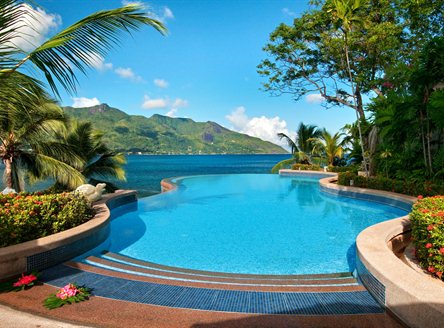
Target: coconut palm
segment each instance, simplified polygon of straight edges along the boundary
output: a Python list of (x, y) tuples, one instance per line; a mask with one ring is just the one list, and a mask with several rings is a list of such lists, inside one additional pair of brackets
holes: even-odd
[(5, 165), (5, 181), (7, 186), (21, 191), (23, 187), (23, 179), (25, 172), (32, 178), (42, 178), (46, 176), (52, 176), (61, 183), (72, 188), (83, 182), (83, 177), (74, 167), (82, 166), (82, 159), (72, 152), (69, 145), (63, 144), (53, 139), (53, 133), (62, 126), (65, 119), (62, 112), (43, 90), (43, 85), (37, 80), (23, 73), (38, 70), (44, 75), (53, 93), (59, 97), (57, 83), (70, 94), (75, 93), (77, 81), (75, 70), (85, 73), (87, 68), (91, 67), (122, 39), (120, 32), (130, 32), (138, 29), (144, 25), (150, 25), (163, 34), (167, 31), (162, 23), (147, 16), (139, 5), (130, 5), (112, 10), (101, 11), (86, 17), (50, 38), (28, 53), (16, 46), (17, 41), (25, 37), (21, 28), (27, 25), (27, 17), (32, 16), (34, 11), (32, 7), (33, 2), (24, 0), (0, 0), (0, 138), (2, 143), (0, 147), (0, 157)]
[[(4, 175), (5, 186), (23, 192), (25, 176), (35, 180), (50, 177), (55, 178), (70, 186), (76, 186), (84, 181), (83, 176), (73, 167), (65, 163), (68, 162), (81, 165), (82, 159), (73, 152), (70, 147), (58, 141), (54, 137), (57, 132), (64, 128), (65, 117), (61, 109), (41, 88), (37, 88), (39, 83), (29, 82), (34, 87), (32, 95), (32, 103), (24, 103), (12, 98), (8, 105), (1, 102), (0, 111), (0, 157), (5, 166)], [(10, 81), (22, 82), (21, 85), (27, 85), (26, 80), (29, 78), (15, 71)]]
[(302, 121), (299, 125), (297, 132), (297, 135), (294, 141), (287, 135), (283, 133), (278, 133), (279, 139), (285, 139), (288, 145), (293, 156), (292, 158), (284, 160), (276, 164), (272, 169), (272, 173), (275, 173), (279, 171), (279, 169), (297, 162), (308, 164), (311, 164), (311, 154), (313, 146), (312, 139), (319, 137), (321, 131), (314, 125), (305, 125)]
[[(94, 131), (90, 122), (83, 122), (71, 121), (66, 134), (58, 136), (84, 161), (77, 164), (71, 163), (86, 179), (102, 179), (125, 180), (125, 172), (122, 166), (126, 163), (125, 154), (115, 152), (109, 149), (103, 141), (103, 134), (97, 131)], [(69, 189), (69, 186), (64, 185), (62, 181), (57, 180), (57, 184), (56, 188), (61, 189)], [(113, 185), (109, 182), (105, 181), (109, 185)]]
[(77, 81), (75, 74), (75, 68), (85, 74), (86, 68), (94, 66), (98, 58), (103, 58), (110, 49), (119, 42), (122, 31), (130, 33), (144, 25), (150, 25), (160, 32), (165, 34), (166, 30), (161, 22), (151, 18), (141, 11), (142, 7), (138, 5), (129, 5), (116, 9), (97, 12), (86, 17), (50, 38), (30, 52), (25, 52), (15, 46), (14, 42), (24, 37), (19, 29), (26, 24), (26, 17), (32, 14), (33, 10), (26, 0), (0, 0), (0, 82), (11, 77), (16, 71), (26, 66), (32, 66), (27, 68), (36, 68), (43, 73), (50, 87), (55, 94), (59, 95), (56, 80), (68, 93), (75, 93)]
[(326, 157), (329, 165), (333, 165), (336, 158), (341, 159), (343, 156), (345, 148), (344, 149), (346, 140), (342, 139), (343, 134), (338, 132), (333, 135), (331, 135), (328, 131), (324, 129), (321, 133), (320, 137), (311, 139), (314, 144), (313, 148), (312, 153), (317, 155)]

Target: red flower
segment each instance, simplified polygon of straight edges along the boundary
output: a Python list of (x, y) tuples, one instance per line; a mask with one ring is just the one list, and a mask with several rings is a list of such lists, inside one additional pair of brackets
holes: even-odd
[(443, 273), (441, 271), (437, 271), (439, 272), (436, 272), (436, 275), (440, 278), (441, 278)]
[(18, 287), (25, 286), (31, 283), (36, 280), (37, 280), (37, 277), (32, 274), (25, 276), (23, 273), (22, 276), (18, 281), (13, 284), (14, 287)]
[(417, 197), (419, 200), (423, 199), (423, 196), (422, 195), (418, 195)]
[(443, 248), (439, 248), (441, 249), (439, 250), (441, 254), (443, 254), (444, 256), (444, 247), (441, 247)]
[(431, 243), (427, 243), (425, 247), (428, 249), (432, 247), (433, 245)]
[(434, 229), (434, 225), (430, 224), (429, 226), (428, 224), (427, 230), (430, 231)]
[(428, 269), (429, 272), (434, 273), (436, 269), (432, 266), (429, 266)]

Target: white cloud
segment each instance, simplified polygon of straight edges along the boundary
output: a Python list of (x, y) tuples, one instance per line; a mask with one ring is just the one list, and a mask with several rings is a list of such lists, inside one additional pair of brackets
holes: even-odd
[(277, 134), (280, 133), (284, 133), (293, 138), (297, 134), (288, 130), (286, 121), (279, 118), (278, 116), (271, 118), (264, 116), (250, 118), (246, 115), (246, 111), (244, 107), (240, 106), (230, 113), (232, 114), (226, 116), (227, 120), (233, 125), (233, 129), (239, 132), (271, 142), (282, 146), (286, 146), (285, 141), (280, 140)]
[(12, 27), (17, 29), (17, 37), (13, 39), (12, 43), (17, 47), (26, 51), (29, 51), (35, 48), (44, 42), (50, 32), (56, 30), (61, 26), (62, 22), (61, 16), (56, 14), (50, 14), (39, 8), (34, 9), (34, 8), (27, 4), (22, 4), (21, 9), (26, 13), (22, 16), (22, 20)]
[(178, 109), (174, 108), (171, 109), (171, 110), (166, 113), (166, 116), (172, 117), (176, 117), (175, 114), (177, 113)]
[(160, 88), (167, 88), (169, 84), (166, 80), (162, 79), (154, 79), (154, 81), (153, 81), (156, 86)]
[(180, 98), (176, 98), (172, 105), (172, 108), (177, 108), (177, 109), (181, 107), (184, 107), (188, 106), (188, 101)]
[(166, 19), (173, 19), (174, 17), (174, 15), (171, 9), (167, 7), (164, 7), (163, 14), (163, 18)]
[(115, 69), (114, 72), (122, 78), (130, 80), (136, 82), (141, 82), (143, 81), (142, 77), (138, 76), (131, 68), (125, 68), (119, 67)]
[(101, 103), (96, 97), (92, 98), (80, 97), (77, 98), (75, 97), (71, 99), (73, 99), (73, 102), (72, 107), (78, 108), (85, 107), (89, 107), (101, 104)]
[(141, 1), (134, 1), (124, 0), (121, 2), (123, 6), (132, 5), (137, 5), (143, 7), (145, 7), (145, 4)]
[(145, 95), (144, 100), (142, 104), (142, 109), (167, 109), (168, 111), (166, 115), (171, 117), (175, 117), (175, 115), (181, 107), (182, 108), (188, 106), (188, 101), (183, 99), (179, 98), (172, 100), (168, 98), (158, 98), (154, 99), (149, 97), (150, 96)]
[(305, 98), (308, 103), (318, 104), (321, 103), (325, 100), (322, 96), (321, 94), (310, 94), (305, 97), (307, 98)]
[(163, 23), (167, 23), (165, 22), (170, 19), (174, 19), (174, 15), (172, 11), (169, 7), (164, 7), (160, 8), (158, 7), (156, 8), (147, 4), (142, 1), (121, 0), (121, 4), (124, 6), (129, 5), (137, 5), (142, 7), (147, 12), (150, 17), (159, 21)]
[(162, 98), (153, 99), (145, 95), (144, 97), (144, 101), (142, 104), (142, 108), (147, 109), (166, 108), (167, 106), (167, 100)]
[(93, 53), (91, 54), (92, 60), (92, 67), (100, 71), (105, 71), (110, 70), (113, 68), (113, 64), (111, 63), (106, 62), (102, 56), (98, 54)]
[(283, 8), (282, 11), (283, 14), (287, 16), (291, 16), (292, 17), (296, 15), (296, 13), (292, 11), (288, 8)]

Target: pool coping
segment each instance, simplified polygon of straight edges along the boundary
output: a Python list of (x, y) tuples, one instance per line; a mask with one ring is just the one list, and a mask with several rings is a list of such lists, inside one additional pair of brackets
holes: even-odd
[[(432, 278), (427, 273), (416, 270), (396, 256), (393, 247), (394, 240), (408, 234), (411, 230), (408, 215), (376, 224), (365, 229), (359, 234), (356, 241), (357, 253), (357, 259), (363, 266), (362, 272), (357, 273), (366, 277), (362, 281), (364, 285), (376, 299), (392, 313), (410, 327), (442, 327), (444, 323), (444, 282)], [(322, 189), (343, 196), (366, 199), (358, 196), (366, 195), (393, 199), (397, 202), (413, 204), (417, 199), (414, 197), (391, 192), (338, 185), (334, 183), (336, 177), (320, 179), (319, 183)], [(383, 295), (381, 299), (381, 287)]]
[[(136, 199), (136, 191), (126, 190), (118, 190), (112, 194), (105, 194), (102, 199), (92, 205), (96, 213), (94, 217), (88, 221), (78, 226), (55, 234), (14, 245), (0, 248), (0, 281), (23, 273), (35, 270), (39, 270), (64, 261), (81, 254), (90, 249), (98, 245), (105, 240), (109, 233), (108, 225), (110, 216), (110, 210), (119, 205), (119, 199), (125, 198)], [(70, 247), (75, 243), (77, 248)]]

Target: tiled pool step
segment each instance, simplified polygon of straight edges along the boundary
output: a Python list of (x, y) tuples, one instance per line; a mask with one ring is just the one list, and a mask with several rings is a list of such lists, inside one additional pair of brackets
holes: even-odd
[(303, 276), (293, 275), (287, 275), (283, 276), (275, 275), (242, 275), (207, 272), (168, 267), (168, 271), (159, 269), (160, 265), (155, 265), (156, 268), (146, 263), (139, 263), (135, 264), (130, 262), (122, 261), (122, 257), (117, 261), (111, 260), (107, 258), (90, 256), (86, 260), (87, 264), (108, 270), (122, 272), (139, 276), (145, 276), (160, 279), (185, 281), (209, 284), (226, 284), (242, 286), (280, 286), (284, 287), (305, 286), (354, 286), (358, 285), (356, 279), (349, 272), (347, 275), (343, 274)]
[[(322, 315), (371, 314), (384, 313), (384, 311), (366, 290), (342, 291), (337, 290), (333, 292), (323, 291), (294, 291), (288, 287), (283, 291), (235, 290), (211, 288), (199, 288), (194, 286), (189, 282), (169, 280), (170, 284), (160, 283), (144, 280), (153, 278), (130, 275), (120, 272), (114, 272), (114, 277), (103, 273), (110, 270), (89, 266), (98, 272), (82, 270), (88, 266), (82, 263), (72, 263), (68, 265), (59, 265), (44, 271), (41, 276), (42, 282), (59, 287), (71, 282), (93, 288), (93, 295), (120, 300), (171, 307), (212, 311), (267, 314)], [(137, 276), (140, 280), (129, 278)], [(343, 289), (349, 286), (338, 286)]]

